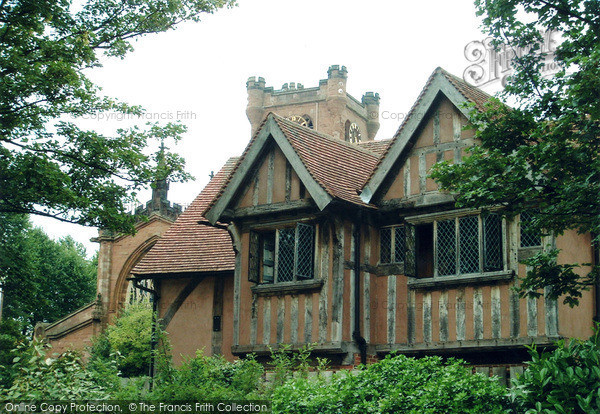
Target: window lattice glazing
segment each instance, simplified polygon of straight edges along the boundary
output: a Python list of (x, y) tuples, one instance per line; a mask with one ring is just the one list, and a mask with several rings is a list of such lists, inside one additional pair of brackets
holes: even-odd
[(479, 221), (477, 216), (470, 216), (459, 219), (460, 260), (460, 273), (465, 274), (472, 273), (476, 273), (480, 271), (479, 260)]
[(490, 214), (483, 219), (483, 234), (484, 238), (483, 242), (484, 248), (484, 271), (495, 271), (502, 270), (503, 266), (502, 241), (502, 218), (497, 214)]
[(438, 275), (443, 276), (452, 275), (456, 274), (456, 229), (454, 220), (445, 220), (437, 223), (437, 255)]
[(523, 211), (520, 216), (520, 247), (536, 247), (541, 246), (541, 237), (537, 232), (533, 231), (529, 228), (531, 224), (532, 220), (532, 214), (527, 211)]
[(405, 227), (403, 226), (398, 226), (394, 228), (394, 257), (393, 261), (397, 263), (402, 263), (405, 259), (406, 246)]
[(308, 279), (313, 277), (313, 266), (314, 244), (314, 227), (306, 225), (299, 225), (297, 229), (298, 233), (297, 248), (297, 269), (296, 273), (298, 278)]
[(285, 228), (278, 231), (279, 237), (278, 256), (277, 279), (278, 282), (294, 281), (294, 264), (295, 230), (294, 228)]
[(380, 228), (380, 262), (385, 264), (387, 263), (391, 263), (392, 239), (392, 228), (388, 227)]

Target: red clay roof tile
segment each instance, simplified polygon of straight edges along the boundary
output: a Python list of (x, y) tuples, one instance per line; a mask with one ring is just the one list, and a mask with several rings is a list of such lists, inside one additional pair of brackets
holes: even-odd
[(230, 158), (190, 205), (177, 219), (161, 238), (134, 268), (132, 273), (136, 275), (148, 275), (182, 273), (233, 271), (235, 266), (235, 259), (231, 240), (227, 231), (219, 228), (198, 224), (199, 221), (204, 220), (202, 213), (226, 181), (236, 165), (238, 158)]
[(377, 154), (365, 148), (322, 134), (281, 117), (273, 114), (275, 120), (311, 175), (329, 195), (335, 198), (356, 204), (367, 206), (359, 197), (358, 191), (366, 181), (379, 158)]
[(366, 149), (380, 156), (386, 151), (392, 139), (384, 139), (386, 140), (381, 140), (365, 141), (358, 143), (359, 147)]

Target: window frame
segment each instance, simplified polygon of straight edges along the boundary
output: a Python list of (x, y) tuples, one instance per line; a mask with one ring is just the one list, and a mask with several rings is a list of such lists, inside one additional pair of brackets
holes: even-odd
[[(379, 264), (384, 266), (391, 265), (400, 265), (405, 263), (406, 257), (406, 226), (403, 224), (396, 224), (390, 225), (383, 226), (379, 228)], [(382, 230), (390, 228), (390, 261), (386, 262), (382, 261)], [(396, 260), (396, 252), (397, 254), (396, 243), (397, 229), (402, 229), (402, 233), (404, 247), (404, 251), (403, 255), (402, 260)]]
[(536, 235), (532, 235), (531, 233), (527, 235), (530, 239), (537, 238), (540, 244), (533, 245), (529, 245), (523, 246), (523, 236), (526, 231), (523, 227), (523, 223), (529, 221), (530, 217), (523, 221), (523, 215), (532, 213), (529, 211), (527, 211), (519, 214), (518, 225), (518, 230), (519, 244), (518, 242), (519, 249), (526, 249), (537, 250), (542, 249), (543, 245), (543, 236), (540, 234)]
[[(485, 225), (484, 221), (485, 217), (480, 214), (469, 214), (460, 216), (433, 221), (433, 248), (434, 252), (433, 277), (438, 278), (456, 277), (467, 276), (506, 271), (508, 267), (506, 251), (506, 224), (504, 219), (502, 218), (500, 223), (501, 239), (502, 264), (501, 269), (485, 271)], [(478, 271), (472, 272), (462, 272), (461, 268), (463, 259), (461, 249), (463, 245), (461, 238), (460, 220), (469, 217), (477, 217), (478, 267)], [(440, 267), (439, 263), (438, 230), (438, 225), (440, 222), (454, 220), (454, 230), (455, 239), (454, 243), (455, 249), (455, 272), (450, 274), (444, 275), (439, 274)]]
[[(502, 268), (499, 270), (485, 271), (484, 234), (484, 217), (481, 210), (470, 210), (462, 209), (449, 212), (425, 214), (426, 215), (413, 216), (405, 218), (407, 225), (405, 231), (408, 235), (408, 228), (414, 226), (414, 230), (419, 225), (433, 223), (433, 276), (419, 276), (418, 274), (408, 275), (406, 276), (416, 277), (421, 280), (434, 282), (441, 281), (453, 281), (456, 279), (471, 279), (489, 275), (502, 275), (514, 273), (509, 269), (508, 256), (508, 224), (506, 219), (502, 216), (500, 225), (501, 229), (501, 234)], [(479, 272), (461, 273), (460, 268), (460, 219), (465, 218), (470, 216), (476, 216), (478, 221), (479, 267)], [(448, 275), (439, 275), (438, 228), (438, 223), (447, 220), (454, 220), (455, 230), (455, 262), (456, 272)], [(489, 213), (496, 213), (498, 209), (489, 209)], [(407, 247), (406, 257), (410, 255)]]
[[(248, 275), (248, 280), (262, 286), (276, 286), (284, 284), (299, 284), (307, 281), (310, 282), (316, 279), (317, 230), (316, 225), (306, 223), (298, 222), (293, 225), (284, 225), (279, 227), (254, 229), (250, 230), (250, 240), (254, 237), (258, 237), (258, 252), (253, 253), (252, 241), (250, 244)], [(280, 273), (279, 263), (280, 245), (280, 232), (285, 229), (294, 229), (293, 261), (292, 280), (279, 281)], [(298, 241), (300, 230), (303, 226), (312, 230), (312, 252), (311, 263), (306, 267), (310, 268), (312, 275), (308, 277), (299, 276), (298, 269), (299, 257), (298, 246)], [(274, 238), (273, 269), (273, 277), (272, 281), (264, 281), (264, 243), (266, 234), (273, 234)], [(254, 266), (258, 266), (256, 270), (253, 269), (253, 260), (257, 260)], [(255, 254), (259, 254), (256, 258), (252, 258)], [(254, 276), (252, 272), (258, 272)]]

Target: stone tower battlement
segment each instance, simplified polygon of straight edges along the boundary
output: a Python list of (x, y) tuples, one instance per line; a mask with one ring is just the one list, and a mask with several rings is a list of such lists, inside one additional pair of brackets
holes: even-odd
[(265, 78), (253, 76), (248, 78), (246, 85), (248, 96), (248, 102), (246, 113), (251, 125), (252, 133), (254, 133), (266, 115), (271, 112), (295, 121), (303, 125), (334, 137), (352, 142), (373, 140), (379, 128), (379, 93), (366, 92), (360, 101), (348, 93), (346, 89), (348, 74), (347, 67), (338, 65), (330, 65), (327, 71), (327, 79), (321, 79), (317, 87), (305, 87), (301, 82), (285, 82), (280, 89), (275, 89), (271, 86), (266, 86)]

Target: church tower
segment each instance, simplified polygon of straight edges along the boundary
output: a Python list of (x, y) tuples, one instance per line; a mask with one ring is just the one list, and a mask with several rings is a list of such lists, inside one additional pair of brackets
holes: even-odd
[(379, 128), (379, 93), (366, 92), (360, 101), (347, 93), (346, 88), (348, 71), (345, 66), (331, 65), (327, 72), (327, 79), (322, 79), (317, 87), (306, 88), (300, 83), (290, 82), (283, 85), (281, 89), (276, 90), (272, 87), (267, 87), (263, 77), (250, 77), (246, 84), (248, 95), (248, 103), (246, 112), (254, 134), (265, 116), (270, 112), (274, 113), (331, 136), (351, 142), (361, 142), (373, 140)]

